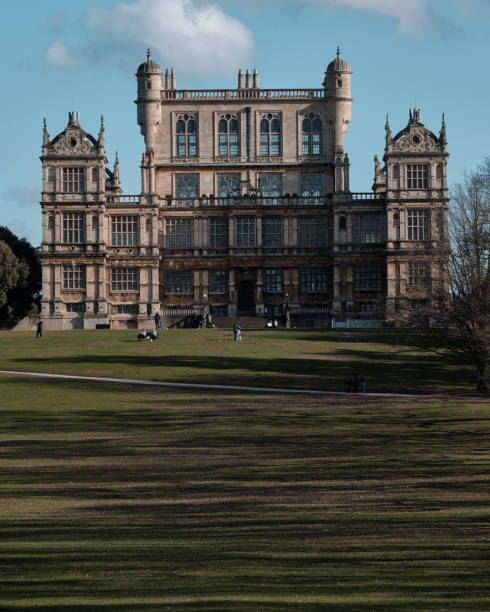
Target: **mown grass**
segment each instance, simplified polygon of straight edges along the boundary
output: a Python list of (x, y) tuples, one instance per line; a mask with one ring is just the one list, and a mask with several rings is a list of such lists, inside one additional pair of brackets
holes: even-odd
[[(224, 393), (197, 393), (86, 383), (41, 381), (0, 377), (0, 470), (0, 608), (5, 610), (234, 611), (334, 610), (339, 612), (489, 610), (490, 414), (485, 399), (388, 399)], [(21, 347), (28, 347), (29, 367), (62, 369), (63, 337), (50, 334), (32, 349), (27, 340), (8, 348), (2, 363), (22, 362)], [(180, 348), (164, 344), (125, 347), (124, 334), (103, 350), (109, 364), (103, 373), (116, 369), (116, 351), (158, 359), (180, 353), (193, 336), (179, 336)], [(144, 371), (137, 361), (120, 367), (134, 377)], [(91, 355), (81, 333), (79, 345), (71, 354)], [(238, 359), (247, 347), (245, 342), (232, 349)], [(162, 366), (154, 366), (150, 377), (160, 376)], [(324, 351), (324, 339), (319, 337), (317, 351)], [(74, 357), (67, 367), (77, 369)], [(244, 378), (253, 375), (244, 367)]]
[(316, 389), (344, 390), (345, 381), (357, 374), (367, 377), (369, 390), (419, 393), (471, 391), (475, 387), (476, 374), (473, 367), (445, 354), (436, 354), (410, 345), (410, 341), (394, 330), (281, 330), (245, 331), (243, 343), (233, 343), (231, 330), (163, 330), (158, 343), (137, 342), (135, 331), (98, 331), (46, 332), (42, 340), (35, 340), (32, 332), (0, 332), (0, 369), (77, 374), (123, 378), (265, 386), (281, 386)]

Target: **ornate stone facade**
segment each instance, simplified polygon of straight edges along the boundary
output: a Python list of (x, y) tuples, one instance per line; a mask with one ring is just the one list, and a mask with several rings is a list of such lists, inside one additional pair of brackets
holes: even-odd
[(322, 325), (350, 320), (364, 326), (392, 320), (403, 301), (427, 299), (433, 282), (438, 282), (446, 253), (448, 196), (446, 176), (447, 148), (444, 120), (438, 137), (423, 126), (419, 110), (410, 111), (409, 125), (393, 137), (387, 120), (384, 167), (375, 156), (375, 175), (372, 193), (351, 193), (349, 185), (350, 162), (342, 144), (351, 118), (351, 70), (338, 51), (335, 59), (328, 65), (322, 89), (260, 89), (258, 73), (239, 72), (236, 90), (178, 90), (174, 71), (163, 73), (150, 56), (137, 70), (137, 118), (146, 144), (141, 163), (141, 194), (133, 196), (121, 194), (118, 164), (110, 171), (105, 154), (103, 120), (97, 140), (81, 128), (77, 113), (71, 113), (66, 129), (51, 141), (44, 125), (42, 157), (43, 173), (43, 287), (42, 314), (48, 328), (133, 328), (151, 325), (155, 312), (162, 312), (167, 323), (209, 310), (216, 315), (256, 314), (289, 312), (294, 324)]

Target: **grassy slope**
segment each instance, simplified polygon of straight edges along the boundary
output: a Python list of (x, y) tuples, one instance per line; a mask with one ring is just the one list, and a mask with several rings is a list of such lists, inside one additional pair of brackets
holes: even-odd
[(474, 388), (475, 374), (471, 366), (454, 360), (449, 356), (439, 355), (404, 346), (397, 332), (375, 330), (343, 331), (325, 330), (277, 330), (245, 331), (243, 343), (233, 343), (231, 330), (163, 330), (159, 343), (135, 342), (135, 332), (115, 331), (47, 332), (42, 340), (35, 341), (32, 332), (0, 332), (0, 369), (109, 376), (157, 380), (292, 387), (343, 390), (345, 381), (358, 373), (367, 377), (369, 391), (433, 392), (438, 391), (468, 391)]
[[(135, 389), (128, 386), (31, 381), (1, 378), (0, 491), (0, 608), (11, 610), (212, 611), (332, 610), (350, 612), (371, 610), (404, 612), (423, 611), (489, 610), (490, 604), (488, 548), (490, 503), (490, 416), (484, 400), (380, 400), (246, 394), (203, 394)], [(46, 359), (64, 350), (62, 337), (50, 334), (42, 349), (20, 341), (4, 355), (3, 367), (28, 346), (30, 362), (16, 362), (19, 368), (79, 370), (91, 355), (81, 333), (78, 353), (88, 356), (83, 362), (61, 360), (50, 367)], [(122, 337), (119, 345), (108, 344), (98, 367), (154, 377), (165, 371), (161, 366), (143, 366), (141, 349), (132, 343), (127, 350)], [(163, 346), (145, 345), (143, 350), (153, 359), (162, 359)], [(117, 346), (126, 357), (122, 366), (116, 365)], [(232, 347), (235, 360), (248, 346)], [(244, 379), (257, 374), (244, 366)], [(178, 337), (184, 346), (191, 335)], [(173, 372), (185, 378), (185, 368)]]

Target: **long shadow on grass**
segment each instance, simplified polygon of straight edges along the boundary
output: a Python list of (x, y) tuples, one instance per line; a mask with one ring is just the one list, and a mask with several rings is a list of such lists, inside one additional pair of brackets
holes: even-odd
[[(442, 386), (464, 384), (466, 373), (462, 371), (455, 371), (454, 364), (436, 355), (390, 355), (388, 360), (381, 365), (379, 355), (366, 357), (366, 352), (362, 350), (339, 349), (336, 353), (343, 360), (301, 359), (281, 358), (265, 359), (250, 357), (212, 356), (107, 355), (95, 355), (91, 354), (61, 357), (35, 357), (12, 359), (15, 363), (36, 366), (45, 371), (53, 370), (53, 366), (60, 365), (59, 372), (68, 371), (62, 366), (71, 365), (81, 366), (76, 374), (84, 374), (84, 367), (91, 370), (100, 368), (100, 376), (111, 375), (111, 366), (125, 366), (129, 369), (126, 375), (136, 378), (147, 377), (154, 380), (175, 380), (195, 383), (199, 382), (233, 384), (248, 384), (256, 386), (267, 386), (271, 384), (284, 384), (284, 374), (294, 378), (288, 379), (288, 387), (304, 383), (322, 388), (343, 389), (344, 381), (356, 374), (364, 374), (377, 390), (395, 391), (400, 389), (421, 390), (436, 390)], [(199, 378), (199, 371), (205, 374), (205, 380)], [(163, 370), (156, 374), (155, 369)], [(243, 372), (253, 373), (248, 375)]]

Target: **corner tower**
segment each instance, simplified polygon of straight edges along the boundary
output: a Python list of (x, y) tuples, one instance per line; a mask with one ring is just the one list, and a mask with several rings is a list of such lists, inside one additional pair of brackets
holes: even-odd
[(335, 159), (344, 153), (343, 143), (351, 118), (351, 106), (352, 102), (351, 93), (351, 77), (352, 73), (348, 64), (345, 60), (341, 58), (340, 48), (337, 46), (337, 51), (336, 58), (330, 62), (327, 68), (323, 85), (328, 104), (328, 118), (329, 122), (334, 128), (332, 158)]
[(446, 175), (448, 158), (445, 121), (443, 116), (439, 137), (423, 125), (420, 109), (410, 109), (408, 125), (393, 137), (387, 117), (385, 128), (386, 139), (383, 169), (377, 161), (375, 168), (374, 190), (378, 198), (386, 199), (387, 246), (387, 318), (395, 316), (395, 312), (403, 307), (404, 302), (409, 304), (430, 298), (431, 287), (443, 280), (444, 264), (447, 260), (448, 246), (448, 230), (447, 226), (449, 198)]
[(161, 103), (162, 73), (158, 64), (151, 60), (151, 52), (148, 48), (147, 57), (147, 61), (142, 63), (138, 68), (136, 75), (137, 79), (137, 121), (140, 127), (141, 132), (145, 139), (146, 151), (148, 154), (154, 152), (156, 131), (161, 119)]

